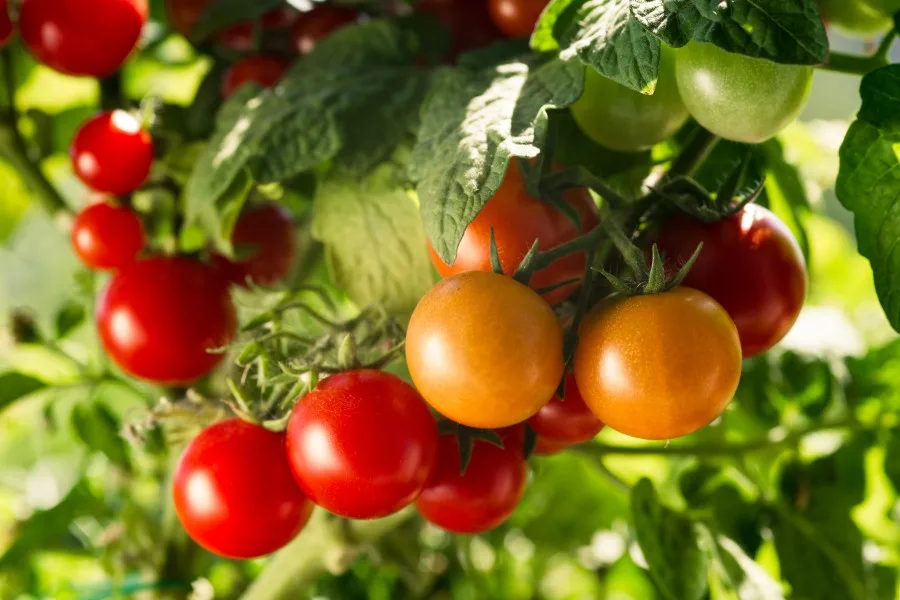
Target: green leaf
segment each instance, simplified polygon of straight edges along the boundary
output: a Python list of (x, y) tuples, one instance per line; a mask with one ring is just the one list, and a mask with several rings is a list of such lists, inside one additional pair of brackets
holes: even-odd
[(716, 545), (711, 553), (712, 564), (720, 576), (733, 591), (735, 600), (783, 600), (785, 596), (782, 586), (778, 583), (736, 543), (726, 537), (720, 535), (714, 537), (712, 543)]
[(892, 429), (888, 433), (885, 449), (884, 468), (885, 474), (893, 486), (896, 491), (900, 491), (900, 430)]
[(578, 98), (583, 88), (583, 68), (577, 63), (528, 55), (499, 65), (475, 71), (459, 68), (442, 71), (423, 109), (423, 118), (410, 170), (417, 184), (425, 230), (436, 251), (448, 264), (452, 264), (465, 229), (501, 185), (511, 157), (535, 158), (547, 133), (548, 109), (568, 106)]
[(877, 295), (892, 327), (900, 332), (900, 253), (894, 251), (900, 232), (900, 157), (897, 152), (897, 145), (900, 141), (900, 65), (890, 65), (870, 73), (863, 78), (861, 86), (862, 107), (857, 119), (851, 126), (840, 148), (840, 166), (836, 187), (837, 196), (841, 203), (854, 214), (854, 221), (859, 252), (871, 262)]
[(66, 305), (57, 313), (55, 333), (57, 338), (60, 339), (65, 337), (84, 322), (87, 316), (85, 307), (81, 302), (73, 301)]
[(46, 387), (46, 383), (36, 378), (16, 372), (7, 372), (0, 375), (0, 412), (4, 409), (17, 400)]
[(631, 14), (643, 26), (670, 46), (681, 47), (693, 40), (712, 43), (727, 51), (771, 60), (778, 63), (812, 65), (824, 63), (828, 54), (828, 39), (814, 0), (732, 0), (726, 3), (719, 0), (630, 0)]
[(282, 6), (284, 0), (255, 0), (251, 2), (244, 0), (218, 0), (209, 3), (191, 33), (191, 37), (197, 40), (203, 40), (211, 34), (226, 28), (238, 22), (254, 20), (270, 10)]
[(697, 535), (692, 521), (661, 504), (651, 481), (645, 478), (637, 483), (632, 491), (631, 499), (633, 520), (636, 536), (649, 568), (651, 576), (664, 596), (670, 600), (698, 600), (704, 596), (707, 590), (707, 560), (700, 548)]
[(71, 416), (72, 426), (83, 442), (92, 450), (103, 453), (112, 462), (127, 472), (131, 472), (131, 462), (127, 444), (119, 432), (120, 425), (117, 419), (103, 403), (86, 404), (82, 403), (74, 407)]

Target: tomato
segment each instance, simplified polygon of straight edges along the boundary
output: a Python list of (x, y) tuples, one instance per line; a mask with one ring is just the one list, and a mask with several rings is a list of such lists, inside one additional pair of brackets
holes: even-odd
[(317, 504), (335, 514), (354, 519), (370, 519), (389, 515), (409, 504), (420, 494), (434, 463), (438, 446), (437, 426), (425, 403), (412, 387), (394, 375), (374, 370), (356, 370), (330, 376), (299, 401), (291, 414), (287, 431), (287, 457), (294, 475), (302, 490)]
[(557, 440), (543, 436), (539, 436), (534, 449), (534, 455), (549, 456), (559, 454), (565, 450), (571, 445), (566, 442)]
[(277, 84), (288, 69), (289, 64), (280, 58), (261, 56), (247, 57), (233, 65), (224, 73), (222, 84), (222, 94), (225, 99), (230, 96), (243, 85), (251, 82), (256, 83), (265, 88), (272, 87)]
[(796, 119), (806, 103), (811, 85), (813, 67), (779, 64), (766, 60), (727, 52), (709, 43), (692, 42), (677, 52), (675, 68), (678, 89), (689, 112), (702, 126), (720, 137), (738, 142), (759, 143), (774, 136)]
[(474, 440), (470, 461), (464, 474), (460, 475), (459, 443), (455, 435), (441, 435), (435, 467), (424, 490), (416, 501), (416, 507), (426, 520), (448, 531), (464, 534), (480, 533), (497, 527), (512, 514), (522, 497), (526, 483), (527, 469), (521, 448), (514, 444), (506, 443), (503, 449), (483, 440)]
[[(242, 22), (223, 30), (218, 36), (218, 40), (230, 48), (240, 51), (248, 51), (253, 48), (255, 23), (249, 22)], [(260, 22), (264, 36), (273, 31), (289, 29), (297, 16), (297, 12), (290, 6), (273, 9), (261, 16)]]
[(645, 95), (630, 89), (602, 75), (592, 67), (586, 67), (584, 93), (570, 108), (571, 114), (584, 133), (599, 144), (616, 150), (628, 152), (645, 150), (670, 137), (682, 127), (688, 118), (688, 114), (677, 88), (674, 69), (675, 62), (673, 50), (662, 45), (660, 56), (657, 85), (653, 95)]
[(893, 23), (892, 16), (900, 7), (900, 3), (896, 2), (894, 7), (887, 7), (887, 0), (818, 0), (819, 8), (824, 19), (846, 32), (852, 34), (859, 34), (864, 36), (882, 33), (891, 28)]
[(665, 253), (670, 271), (674, 271), (690, 257), (702, 241), (704, 247), (684, 282), (688, 286), (707, 293), (725, 309), (736, 325), (741, 341), (743, 356), (747, 358), (767, 351), (787, 334), (802, 309), (807, 289), (807, 275), (802, 251), (787, 226), (766, 208), (751, 203), (735, 215), (714, 223), (702, 223), (683, 217), (673, 218), (660, 229), (657, 241), (660, 251)]
[(0, 0), (0, 48), (4, 47), (12, 37), (15, 28), (10, 17), (8, 4), (7, 0)]
[(722, 307), (706, 294), (690, 288), (681, 287), (661, 294), (627, 297), (613, 296), (593, 308), (582, 321), (574, 359), (574, 371), (577, 384), (587, 405), (598, 418), (614, 430), (637, 438), (663, 440), (687, 435), (704, 427), (720, 415), (734, 396), (741, 372), (741, 355), (739, 338), (734, 324)]
[[(563, 198), (579, 217), (581, 229), (565, 214), (551, 204), (530, 196), (525, 189), (522, 176), (516, 162), (512, 161), (501, 186), (468, 226), (458, 248), (456, 257), (452, 265), (448, 266), (429, 244), (431, 260), (443, 278), (467, 271), (491, 271), (490, 250), (490, 235), (493, 230), (502, 267), (505, 274), (512, 275), (536, 239), (543, 251), (570, 241), (595, 228), (598, 223), (597, 207), (586, 189), (571, 189)], [(574, 282), (545, 293), (543, 299), (552, 304), (559, 303), (577, 290), (584, 275), (586, 256), (582, 251), (561, 258), (533, 275), (528, 285), (534, 289), (547, 288), (569, 280)]]
[(74, 222), (72, 232), (72, 244), (81, 261), (87, 266), (96, 269), (119, 269), (134, 261), (144, 246), (145, 238), (141, 218), (127, 206), (111, 204), (105, 201), (100, 201), (85, 208), (79, 213)]
[(449, 32), (452, 40), (450, 58), (454, 58), (461, 53), (480, 48), (496, 41), (503, 39), (502, 33), (498, 30), (491, 17), (487, 2), (483, 0), (422, 0), (415, 5), (416, 11), (430, 15), (442, 24)]
[(137, 45), (143, 27), (148, 17), (147, 0), (23, 0), (19, 9), (19, 26), (23, 41), (37, 60), (64, 74), (97, 77), (108, 76), (119, 69)]
[(292, 477), (284, 451), (284, 436), (235, 418), (211, 425), (189, 444), (180, 457), (173, 477), (173, 495), (176, 512), (185, 530), (199, 545), (221, 556), (240, 559), (259, 557), (276, 551), (292, 540), (303, 528), (315, 507), (303, 494)]
[(173, 28), (184, 36), (189, 38), (193, 30), (212, 0), (166, 0), (166, 12), (170, 23)]
[(547, 439), (569, 445), (584, 442), (594, 438), (600, 431), (604, 425), (588, 408), (578, 389), (574, 374), (570, 373), (566, 375), (565, 396), (562, 400), (557, 394), (527, 422), (542, 439)]
[(208, 349), (226, 346), (233, 340), (236, 326), (236, 313), (229, 294), (228, 283), (216, 269), (190, 258), (161, 256), (132, 262), (113, 277), (99, 301), (96, 316), (100, 337), (106, 351), (116, 364), (133, 376), (161, 384), (174, 385), (188, 384), (207, 374), (223, 360), (225, 354), (209, 353)]
[(519, 38), (531, 35), (541, 14), (550, 0), (488, 0), (491, 17), (498, 28), (506, 35), (511, 38)]
[(114, 110), (97, 115), (82, 125), (74, 138), (70, 152), (74, 171), (85, 184), (97, 191), (117, 195), (129, 194), (139, 188), (146, 180), (150, 173), (154, 158), (153, 142), (149, 133), (142, 128), (140, 121), (131, 114), (122, 110)]
[(249, 279), (258, 285), (271, 285), (280, 281), (287, 275), (293, 263), (296, 253), (296, 240), (293, 222), (289, 213), (283, 207), (270, 203), (265, 203), (246, 211), (237, 222), (232, 238), (234, 246), (249, 246), (255, 249), (249, 257), (239, 261), (231, 261), (221, 256), (214, 257), (214, 263), (221, 269), (232, 283), (246, 286)]
[(351, 9), (335, 6), (322, 5), (300, 15), (294, 24), (291, 33), (294, 46), (300, 55), (305, 55), (311, 52), (318, 43), (339, 28), (356, 22), (359, 16), (358, 12)]
[(458, 423), (479, 428), (499, 428), (521, 423), (533, 415), (552, 398), (563, 374), (562, 331), (551, 308), (534, 291), (510, 278), (489, 272), (471, 271), (442, 280), (421, 299), (411, 318), (406, 335), (406, 357), (412, 380), (426, 401), (441, 414)]

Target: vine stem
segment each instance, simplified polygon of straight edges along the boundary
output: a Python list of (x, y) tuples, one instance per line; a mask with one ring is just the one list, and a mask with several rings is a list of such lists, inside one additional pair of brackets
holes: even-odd
[(886, 36), (881, 45), (874, 55), (870, 56), (859, 56), (836, 52), (831, 52), (827, 61), (821, 68), (826, 70), (848, 74), (859, 75), (864, 75), (874, 70), (888, 65), (887, 53), (894, 40), (894, 32)]

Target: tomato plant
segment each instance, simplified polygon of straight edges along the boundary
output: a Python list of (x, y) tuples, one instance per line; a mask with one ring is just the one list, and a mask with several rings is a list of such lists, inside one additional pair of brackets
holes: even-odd
[(217, 257), (215, 263), (233, 283), (244, 285), (250, 280), (259, 285), (271, 285), (280, 281), (287, 275), (293, 263), (296, 253), (295, 229), (290, 216), (284, 209), (274, 204), (262, 204), (246, 211), (237, 222), (232, 238), (232, 243), (237, 246), (247, 246), (250, 254), (243, 258), (232, 261), (222, 257)]
[(119, 269), (134, 261), (145, 245), (145, 237), (142, 223), (139, 216), (128, 206), (112, 204), (102, 199), (81, 210), (75, 220), (72, 229), (72, 244), (81, 261), (87, 266), (96, 269)]
[(556, 447), (561, 443), (567, 446), (588, 441), (597, 435), (604, 425), (589, 409), (580, 393), (574, 375), (570, 373), (566, 375), (564, 397), (556, 395), (532, 417), (528, 419), (528, 425), (539, 435), (538, 450), (539, 454), (543, 443), (544, 448)]
[(293, 44), (299, 55), (305, 55), (312, 51), (316, 44), (336, 30), (346, 25), (354, 23), (360, 15), (357, 11), (347, 8), (332, 6), (318, 6), (300, 16), (295, 22), (292, 28), (291, 35)]
[(252, 56), (244, 59), (230, 67), (224, 76), (222, 82), (222, 95), (226, 98), (233, 94), (240, 87), (248, 83), (255, 83), (263, 87), (272, 87), (278, 83), (288, 68), (288, 63), (280, 58), (264, 56)]
[(72, 143), (71, 156), (74, 170), (85, 184), (97, 191), (117, 195), (123, 195), (134, 191), (145, 182), (150, 173), (154, 156), (151, 136), (134, 116), (124, 111), (117, 110), (101, 113), (81, 126)]
[(548, 3), (547, 0), (490, 0), (488, 5), (492, 19), (499, 29), (506, 35), (513, 38), (529, 36), (534, 28), (541, 13)]

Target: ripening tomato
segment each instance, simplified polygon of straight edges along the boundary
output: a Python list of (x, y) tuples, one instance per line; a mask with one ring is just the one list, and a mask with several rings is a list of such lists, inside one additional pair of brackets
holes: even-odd
[(489, 0), (488, 3), (491, 16), (494, 22), (501, 31), (510, 38), (519, 38), (531, 35), (541, 14), (550, 0)]
[[(232, 26), (220, 32), (217, 37), (219, 41), (233, 50), (242, 51), (248, 51), (253, 48), (254, 40), (254, 22), (243, 22)], [(271, 10), (260, 17), (260, 23), (264, 36), (274, 31), (285, 30), (291, 27), (297, 17), (297, 12), (290, 5)]]
[(87, 266), (94, 269), (119, 269), (134, 261), (144, 246), (145, 238), (143, 227), (140, 217), (128, 206), (113, 204), (102, 200), (88, 206), (80, 211), (74, 222), (71, 237), (73, 246), (81, 261)]
[(491, 17), (487, 2), (483, 0), (423, 0), (415, 5), (416, 12), (431, 15), (449, 31), (452, 41), (450, 57), (454, 59), (461, 53), (480, 48), (504, 38), (503, 34), (498, 30)]
[(682, 217), (674, 217), (659, 230), (657, 244), (664, 253), (669, 270), (674, 271), (692, 255), (699, 243), (704, 243), (702, 251), (683, 283), (708, 294), (726, 310), (736, 325), (741, 341), (743, 356), (747, 358), (767, 351), (787, 334), (802, 309), (807, 289), (807, 275), (802, 251), (787, 226), (766, 208), (751, 203), (734, 215), (713, 223), (705, 223)]
[(552, 398), (563, 374), (562, 331), (551, 308), (533, 290), (505, 276), (488, 272), (472, 271), (447, 278), (437, 284), (421, 299), (411, 318), (406, 335), (406, 355), (410, 374), (419, 392), (434, 409), (457, 423), (480, 428), (499, 428), (521, 423), (533, 415)]
[(416, 507), (425, 519), (435, 525), (452, 532), (464, 534), (481, 533), (497, 527), (512, 514), (522, 497), (526, 483), (527, 469), (521, 448), (505, 440), (504, 449), (483, 440), (474, 440), (470, 461), (464, 474), (460, 474), (459, 443), (455, 435), (442, 435), (435, 466), (426, 486), (416, 501)]
[(210, 426), (189, 444), (180, 457), (173, 478), (173, 495), (176, 512), (185, 530), (199, 545), (221, 556), (240, 559), (259, 557), (276, 551), (292, 540), (303, 529), (315, 505), (306, 498), (292, 477), (284, 451), (284, 435), (268, 431), (262, 427), (233, 418)]
[(97, 191), (115, 195), (123, 195), (135, 191), (145, 182), (150, 173), (154, 158), (153, 142), (149, 133), (143, 129), (139, 120), (131, 114), (121, 109), (98, 114), (82, 125), (74, 138), (70, 152), (74, 171), (85, 184)]
[[(448, 266), (429, 243), (429, 249), (432, 261), (442, 277), (469, 271), (492, 271), (490, 256), (490, 236), (493, 231), (501, 264), (505, 274), (512, 275), (537, 239), (541, 250), (547, 250), (570, 241), (595, 228), (598, 223), (597, 207), (586, 189), (572, 189), (564, 194), (564, 200), (579, 217), (580, 226), (552, 204), (532, 197), (527, 192), (517, 163), (513, 160), (499, 189), (467, 227), (452, 265)], [(558, 287), (544, 294), (544, 300), (556, 305), (577, 290), (584, 275), (586, 256), (582, 251), (561, 258), (534, 274), (529, 283), (533, 289), (549, 288), (573, 279), (571, 284)]]
[(289, 67), (288, 63), (280, 58), (263, 56), (255, 56), (246, 58), (234, 64), (225, 72), (222, 82), (222, 96), (227, 98), (243, 85), (252, 82), (266, 88), (275, 86), (281, 79)]
[(598, 418), (614, 430), (637, 438), (662, 440), (680, 437), (701, 429), (720, 415), (731, 401), (740, 377), (742, 356), (736, 327), (722, 307), (705, 293), (689, 288), (681, 287), (665, 293), (630, 297), (613, 296), (593, 308), (582, 321), (574, 359), (574, 372), (578, 387), (587, 405)]
[(19, 9), (19, 27), (23, 41), (38, 61), (62, 73), (79, 76), (106, 77), (119, 69), (137, 45), (142, 29), (148, 18), (147, 0), (23, 0)]
[(301, 56), (310, 53), (319, 42), (338, 29), (356, 22), (359, 17), (359, 13), (352, 9), (336, 6), (320, 5), (307, 12), (300, 15), (293, 25), (291, 34), (294, 46)]
[(219, 271), (210, 266), (190, 258), (160, 256), (132, 262), (111, 279), (98, 304), (96, 318), (100, 336), (107, 354), (125, 371), (136, 377), (161, 384), (176, 385), (188, 384), (206, 375), (222, 361), (224, 354), (210, 353), (208, 349), (226, 346), (233, 340), (236, 327), (236, 312), (230, 296), (228, 283)]
[(438, 446), (438, 432), (434, 419), (419, 395), (411, 386), (394, 375), (374, 370), (357, 370), (335, 374), (322, 381), (314, 390), (299, 400), (290, 417), (287, 430), (287, 456), (295, 478), (303, 491), (317, 504), (337, 515), (357, 519), (368, 519), (388, 516), (409, 504), (420, 494), (434, 463)]
[(14, 25), (10, 17), (7, 0), (0, 0), (0, 48), (3, 48), (10, 40), (14, 32)]
[(567, 449), (571, 445), (568, 443), (563, 441), (557, 440), (543, 436), (539, 436), (536, 443), (533, 453), (540, 456), (550, 456), (558, 454)]
[(232, 283), (246, 286), (248, 279), (259, 285), (266, 286), (279, 282), (287, 275), (293, 263), (296, 253), (296, 240), (293, 222), (290, 215), (284, 208), (272, 203), (264, 203), (250, 209), (243, 213), (237, 223), (232, 236), (232, 243), (236, 246), (252, 246), (252, 252), (246, 259), (233, 261), (221, 256), (214, 256), (214, 264), (221, 269)]
[(779, 64), (765, 59), (749, 57), (725, 51), (710, 43), (692, 42), (677, 52), (675, 64), (676, 82), (683, 101), (691, 115), (707, 130), (725, 139), (748, 143), (760, 143), (774, 136), (796, 119), (806, 104), (811, 86), (813, 68), (808, 66)]
[(579, 390), (573, 372), (566, 375), (564, 400), (556, 395), (532, 417), (527, 422), (541, 438), (570, 445), (584, 442), (594, 438), (602, 429), (604, 425), (591, 411), (586, 404)]

